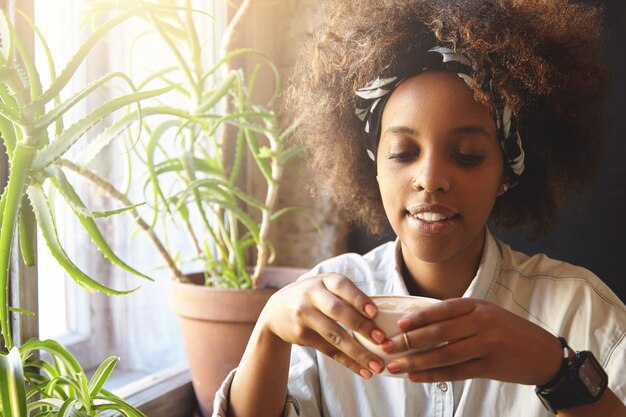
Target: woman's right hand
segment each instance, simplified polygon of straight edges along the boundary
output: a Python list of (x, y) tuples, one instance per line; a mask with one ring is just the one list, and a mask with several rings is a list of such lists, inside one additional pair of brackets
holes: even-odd
[(384, 362), (357, 342), (345, 328), (359, 333), (376, 344), (381, 344), (387, 336), (371, 321), (377, 312), (377, 308), (373, 301), (357, 287), (350, 279), (336, 273), (327, 273), (311, 277), (302, 278), (278, 291), (270, 298), (259, 319), (259, 324), (271, 333), (287, 343), (313, 347), (359, 375), (367, 379), (371, 378), (372, 372), (379, 373), (384, 369)]

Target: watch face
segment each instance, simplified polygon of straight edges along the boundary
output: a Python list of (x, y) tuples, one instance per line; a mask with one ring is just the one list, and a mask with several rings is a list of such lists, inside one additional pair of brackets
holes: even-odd
[(607, 382), (604, 376), (605, 374), (600, 366), (593, 356), (589, 355), (584, 358), (579, 368), (578, 372), (580, 379), (592, 396), (596, 398), (603, 392), (606, 386)]

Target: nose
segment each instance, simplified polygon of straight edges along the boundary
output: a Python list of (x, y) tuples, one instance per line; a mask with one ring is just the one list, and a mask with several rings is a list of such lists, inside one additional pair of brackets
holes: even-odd
[(443, 192), (449, 191), (450, 187), (450, 179), (445, 166), (445, 163), (435, 156), (422, 155), (416, 169), (415, 175), (412, 180), (412, 188), (417, 191), (424, 191), (428, 193)]

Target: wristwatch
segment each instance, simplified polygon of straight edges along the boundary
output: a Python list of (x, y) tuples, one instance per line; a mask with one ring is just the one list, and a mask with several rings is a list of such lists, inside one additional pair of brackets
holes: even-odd
[(536, 387), (536, 393), (547, 410), (557, 415), (559, 409), (566, 409), (587, 404), (597, 403), (608, 386), (608, 376), (591, 352), (585, 351), (573, 352), (564, 338), (559, 337), (564, 353), (562, 364), (556, 376), (546, 384)]

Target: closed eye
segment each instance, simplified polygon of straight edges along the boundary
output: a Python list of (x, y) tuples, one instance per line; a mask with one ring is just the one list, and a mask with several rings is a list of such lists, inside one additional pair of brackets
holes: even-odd
[(403, 152), (391, 153), (388, 155), (388, 159), (397, 162), (406, 162), (411, 160), (420, 154), (416, 151), (405, 151)]
[(472, 167), (478, 165), (484, 161), (485, 157), (482, 155), (478, 155), (458, 153), (454, 155), (454, 158), (458, 164), (464, 167)]

